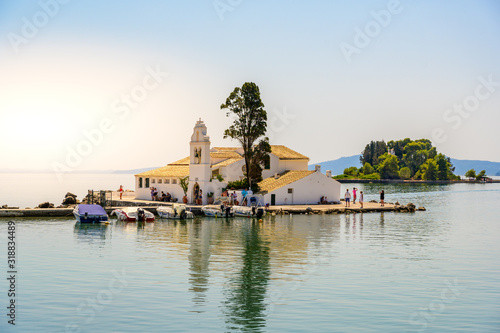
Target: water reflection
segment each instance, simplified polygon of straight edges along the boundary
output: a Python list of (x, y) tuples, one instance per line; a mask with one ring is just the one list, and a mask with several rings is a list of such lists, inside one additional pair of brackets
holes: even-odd
[(228, 330), (238, 330), (258, 332), (262, 330), (265, 326), (266, 294), (270, 276), (270, 259), (268, 243), (262, 240), (260, 234), (260, 228), (258, 223), (252, 223), (242, 230), (243, 233), (242, 238), (243, 247), (242, 268), (236, 277), (230, 279), (225, 292), (227, 300), (225, 302), (226, 325)]
[(75, 238), (83, 243), (94, 244), (100, 246), (106, 245), (105, 244), (106, 239), (111, 239), (111, 228), (108, 228), (108, 224), (101, 223), (95, 224), (86, 223), (82, 223), (76, 222), (74, 228), (74, 232)]
[[(193, 301), (196, 306), (202, 306), (206, 299), (206, 293), (208, 289), (210, 256), (210, 244), (211, 234), (210, 225), (206, 223), (198, 223), (192, 223), (190, 238), (190, 248), (188, 257), (190, 269), (190, 276), (189, 281), (191, 285), (190, 291), (194, 292)], [(204, 311), (198, 310), (195, 312), (202, 312)]]

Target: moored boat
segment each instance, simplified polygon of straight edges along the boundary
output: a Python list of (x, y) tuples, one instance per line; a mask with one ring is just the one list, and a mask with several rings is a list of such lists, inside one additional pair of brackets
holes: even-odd
[(234, 216), (243, 217), (254, 217), (258, 218), (262, 217), (265, 213), (265, 209), (263, 205), (263, 196), (259, 194), (252, 194), (247, 196), (241, 201), (251, 204), (248, 206), (233, 206), (233, 210)]
[(73, 213), (77, 221), (81, 223), (108, 223), (108, 216), (104, 208), (99, 205), (93, 204), (80, 204), (74, 207)]
[(232, 210), (232, 206), (229, 205), (229, 198), (225, 197), (220, 197), (215, 200), (214, 204), (208, 205), (203, 206), (201, 209), (205, 216), (210, 217), (233, 217), (234, 215)]
[(158, 215), (162, 218), (169, 219), (192, 219), (194, 218), (194, 214), (186, 209), (186, 205), (177, 203), (174, 203), (171, 207), (169, 206), (158, 206), (157, 211)]
[(119, 221), (134, 222), (138, 221), (141, 222), (154, 222), (155, 218), (154, 214), (142, 208), (138, 207), (124, 207), (122, 208), (116, 209), (110, 214), (113, 215), (114, 213)]

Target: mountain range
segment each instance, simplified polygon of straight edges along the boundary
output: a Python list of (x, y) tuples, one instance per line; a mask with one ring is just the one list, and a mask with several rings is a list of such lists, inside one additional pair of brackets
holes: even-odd
[[(474, 168), (477, 174), (482, 170), (485, 170), (488, 176), (500, 176), (500, 162), (496, 162), (477, 160), (463, 160), (451, 158), (451, 162), (455, 168), (454, 174), (459, 175), (464, 175), (469, 170)], [(344, 157), (334, 160), (326, 161), (309, 165), (309, 170), (314, 170), (315, 165), (321, 165), (321, 170), (323, 173), (327, 170), (331, 170), (333, 175), (343, 174), (343, 169), (353, 166), (358, 168), (361, 167), (360, 155), (354, 155), (352, 156)]]

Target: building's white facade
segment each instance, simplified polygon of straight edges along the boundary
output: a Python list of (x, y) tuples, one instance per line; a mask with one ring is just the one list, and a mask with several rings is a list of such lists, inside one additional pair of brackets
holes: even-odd
[[(232, 147), (217, 147), (211, 148), (210, 138), (207, 134), (207, 128), (201, 118), (194, 127), (190, 143), (190, 156), (160, 168), (135, 175), (135, 190), (137, 199), (151, 199), (151, 187), (156, 188), (159, 194), (169, 192), (173, 198), (182, 201), (184, 193), (180, 185), (181, 178), (189, 177), (189, 185), (187, 193), (188, 203), (195, 203), (196, 194), (202, 191), (202, 203), (207, 204), (207, 194), (213, 192), (215, 197), (220, 196), (228, 181), (243, 180), (245, 167), (242, 148)], [(340, 183), (318, 172), (308, 171), (309, 158), (284, 146), (273, 145), (269, 160), (264, 169), (262, 175), (264, 180), (260, 184), (264, 195), (265, 203), (280, 205), (285, 204), (317, 204), (322, 196), (326, 196), (329, 201), (340, 201)]]

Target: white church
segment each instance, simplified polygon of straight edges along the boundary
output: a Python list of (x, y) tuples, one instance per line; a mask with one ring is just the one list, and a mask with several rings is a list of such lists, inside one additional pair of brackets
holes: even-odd
[[(196, 193), (201, 189), (203, 194), (202, 204), (207, 204), (207, 194), (213, 193), (213, 197), (220, 196), (228, 181), (236, 181), (244, 178), (245, 165), (242, 148), (234, 147), (211, 147), (210, 138), (207, 134), (207, 127), (201, 119), (195, 125), (190, 143), (190, 156), (160, 168), (148, 171), (135, 175), (135, 191), (137, 199), (151, 200), (151, 187), (157, 188), (158, 192), (170, 193), (172, 197), (182, 201), (184, 193), (180, 185), (180, 179), (189, 176), (188, 203), (194, 203)], [(271, 145), (272, 153), (262, 172), (263, 181), (259, 182), (260, 192), (264, 197), (265, 204), (276, 205), (299, 204), (319, 204), (321, 197), (327, 197), (327, 201), (340, 201), (340, 183), (331, 178), (331, 172), (327, 171), (327, 175), (321, 173), (318, 165), (315, 171), (308, 171), (309, 158), (287, 147), (280, 145)], [(239, 200), (241, 203), (241, 191), (237, 190)]]

